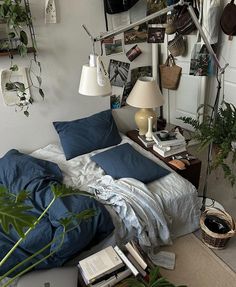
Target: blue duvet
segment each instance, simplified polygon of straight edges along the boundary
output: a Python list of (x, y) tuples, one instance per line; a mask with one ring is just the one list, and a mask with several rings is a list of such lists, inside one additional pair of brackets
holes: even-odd
[[(102, 204), (91, 198), (86, 196), (70, 196), (58, 199), (49, 210), (47, 216), (43, 218), (39, 224), (26, 238), (0, 269), (0, 275), (2, 275), (18, 263), (28, 257), (47, 244), (57, 236), (62, 233), (62, 227), (59, 220), (70, 212), (78, 213), (88, 208), (96, 208), (96, 215), (87, 221), (82, 221), (79, 227), (67, 234), (61, 248), (52, 256), (38, 265), (36, 269), (50, 268), (60, 266), (68, 260), (90, 245), (97, 243), (111, 233), (114, 228), (112, 221), (109, 214)], [(62, 184), (62, 174), (58, 166), (54, 163), (48, 161), (37, 159), (25, 154), (23, 154), (16, 150), (10, 150), (4, 157), (0, 159), (0, 185), (4, 186), (11, 192), (15, 194), (22, 190), (28, 190), (31, 195), (30, 200), (33, 207), (33, 213), (38, 217), (51, 200), (52, 194), (50, 187), (53, 184)], [(19, 238), (13, 227), (9, 234), (5, 234), (0, 225), (0, 259), (7, 253)], [(37, 258), (38, 259), (47, 254), (56, 248), (56, 243)], [(31, 265), (37, 260), (33, 259), (27, 266)], [(17, 270), (17, 273), (26, 267)]]

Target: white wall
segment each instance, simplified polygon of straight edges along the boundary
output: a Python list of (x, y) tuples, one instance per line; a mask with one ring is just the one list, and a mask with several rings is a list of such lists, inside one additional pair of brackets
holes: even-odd
[[(22, 151), (29, 152), (37, 148), (47, 145), (48, 143), (58, 141), (57, 135), (52, 125), (52, 121), (61, 120), (69, 120), (84, 117), (100, 111), (109, 108), (109, 97), (105, 98), (93, 98), (82, 96), (78, 94), (78, 88), (81, 68), (83, 64), (88, 62), (88, 56), (91, 51), (91, 46), (89, 38), (81, 27), (82, 24), (86, 24), (88, 28), (93, 35), (98, 35), (101, 31), (105, 31), (105, 25), (102, 0), (55, 0), (57, 5), (58, 19), (58, 24), (44, 24), (44, 10), (45, 0), (30, 0), (30, 4), (36, 36), (39, 53), (39, 57), (42, 67), (43, 89), (45, 93), (45, 100), (41, 102), (41, 98), (37, 95), (37, 91), (34, 92), (36, 102), (30, 107), (30, 117), (26, 118), (22, 113), (14, 111), (14, 107), (5, 107), (1, 98), (0, 101), (0, 155), (2, 155), (11, 148), (16, 148)], [(121, 122), (119, 126), (124, 125), (126, 130), (130, 128), (134, 127), (132, 109), (126, 109), (121, 111)], [(140, 45), (144, 53), (140, 56), (139, 66), (151, 63), (150, 50), (150, 45), (145, 44)], [(10, 64), (8, 57), (0, 57), (0, 69), (8, 68)], [(18, 64), (23, 64), (27, 65), (27, 62), (16, 55), (15, 59)], [(130, 61), (123, 56), (124, 61)], [(113, 57), (117, 60), (122, 58)]]

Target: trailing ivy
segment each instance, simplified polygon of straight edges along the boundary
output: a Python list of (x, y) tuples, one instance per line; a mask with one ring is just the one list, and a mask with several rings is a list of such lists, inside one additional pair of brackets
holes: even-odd
[[(32, 22), (31, 15), (29, 11), (25, 5), (22, 0), (3, 0), (3, 2), (0, 6), (0, 19), (5, 22), (8, 28), (8, 42), (9, 44), (7, 48), (9, 55), (11, 59), (10, 69), (13, 73), (19, 70), (17, 64), (13, 64), (13, 56), (11, 52), (11, 41), (16, 40), (18, 44), (17, 47), (18, 52), (22, 57), (26, 56), (28, 49), (29, 41), (28, 36), (24, 28), (25, 27), (32, 27)], [(28, 75), (30, 79), (29, 86), (25, 87), (24, 83), (8, 81), (10, 82), (6, 84), (6, 89), (9, 91), (16, 91), (19, 101), (16, 105), (16, 111), (23, 111), (24, 115), (28, 117), (29, 115), (29, 106), (34, 103), (33, 97), (27, 98), (27, 90), (32, 88), (36, 88), (41, 98), (44, 99), (44, 93), (42, 89), (42, 82), (41, 73), (42, 71), (40, 62), (37, 60), (36, 45), (35, 39), (32, 35), (32, 28), (30, 32), (31, 33), (32, 47), (34, 50), (34, 56), (32, 60), (30, 60), (30, 66), (28, 70)], [(39, 72), (35, 73), (32, 68), (33, 62), (38, 67), (38, 71)], [(36, 78), (36, 82), (31, 80), (34, 76)]]

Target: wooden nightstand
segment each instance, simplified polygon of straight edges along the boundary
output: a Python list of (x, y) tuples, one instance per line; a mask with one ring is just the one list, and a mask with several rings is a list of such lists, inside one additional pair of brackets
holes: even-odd
[[(189, 181), (198, 189), (200, 176), (201, 168), (201, 161), (198, 159), (194, 159), (190, 161), (191, 165), (190, 166), (186, 166), (186, 169), (182, 170), (180, 170), (169, 164), (169, 162), (172, 158), (171, 157), (167, 157), (165, 158), (161, 156), (152, 149), (152, 147), (146, 148), (143, 144), (139, 139), (138, 136), (138, 131), (136, 130), (130, 130), (132, 131), (128, 131), (126, 135), (135, 142), (141, 146), (146, 150), (147, 150), (164, 162), (170, 167), (183, 177)], [(181, 152), (183, 153), (179, 153), (179, 155), (184, 155), (187, 153), (185, 152)]]

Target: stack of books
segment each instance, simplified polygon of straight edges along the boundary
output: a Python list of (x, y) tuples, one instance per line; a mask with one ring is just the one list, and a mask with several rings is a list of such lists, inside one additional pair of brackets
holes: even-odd
[(144, 135), (138, 135), (138, 139), (142, 142), (144, 146), (148, 148), (153, 146), (155, 143), (155, 141), (154, 140), (150, 141), (146, 140), (146, 136)]
[(153, 133), (153, 139), (155, 142), (152, 149), (163, 157), (167, 157), (186, 151), (186, 142), (184, 136), (180, 133), (176, 131), (177, 132), (170, 133), (165, 137), (161, 136), (163, 131), (160, 131)]
[(146, 270), (148, 266), (144, 260), (142, 256), (132, 242), (128, 242), (125, 246), (126, 251), (123, 251), (117, 246), (114, 247), (110, 246), (80, 261), (78, 265), (83, 279), (87, 286), (96, 287), (110, 287), (116, 285), (117, 283), (133, 274), (135, 276), (139, 275), (145, 277), (147, 276)]

